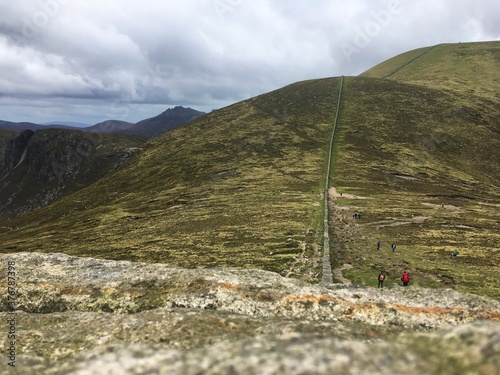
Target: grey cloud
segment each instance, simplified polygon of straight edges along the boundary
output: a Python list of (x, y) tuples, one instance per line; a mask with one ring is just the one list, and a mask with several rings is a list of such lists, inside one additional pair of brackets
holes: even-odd
[(0, 104), (3, 113), (9, 115), (11, 120), (48, 121), (52, 118), (36, 118), (42, 114), (37, 110), (28, 110), (37, 97), (45, 101), (43, 116), (64, 116), (64, 108), (70, 108), (73, 121), (80, 110), (82, 117), (93, 118), (91, 107), (103, 117), (141, 115), (171, 105), (190, 105), (202, 110), (220, 107), (304, 79), (341, 75), (355, 75), (382, 61), (406, 50), (444, 42), (469, 41), (499, 39), (500, 33), (497, 18), (500, 8), (497, 2), (482, 0), (355, 0), (347, 2), (338, 0), (301, 1), (247, 0), (176, 0), (167, 2), (158, 0), (135, 1), (131, 0), (28, 0), (20, 1), (0, 0), (0, 47), (2, 76), (0, 80)]

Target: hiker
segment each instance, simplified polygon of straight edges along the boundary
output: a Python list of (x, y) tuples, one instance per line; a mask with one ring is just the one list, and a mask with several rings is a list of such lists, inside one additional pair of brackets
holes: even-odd
[(383, 283), (385, 279), (385, 275), (384, 275), (383, 271), (380, 271), (380, 274), (378, 276), (378, 288), (383, 288)]
[(396, 248), (396, 244), (394, 243), (392, 243), (391, 248), (392, 248), (392, 252), (394, 252)]
[(452, 257), (453, 259), (456, 258), (456, 257), (458, 254), (456, 250), (455, 249), (452, 253)]
[(377, 250), (380, 250), (381, 242), (379, 241), (377, 241)]
[(403, 286), (406, 287), (408, 286), (410, 279), (409, 275), (405, 270), (401, 277), (402, 283), (403, 281)]

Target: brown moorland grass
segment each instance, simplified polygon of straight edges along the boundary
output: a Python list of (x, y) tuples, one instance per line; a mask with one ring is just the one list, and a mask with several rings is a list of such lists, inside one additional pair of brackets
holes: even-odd
[[(337, 266), (347, 263), (355, 266), (351, 269), (344, 271), (344, 275), (356, 283), (375, 285), (379, 270), (387, 271), (387, 285), (400, 284), (399, 276), (406, 268), (412, 275), (414, 284), (425, 286), (452, 286), (464, 291), (500, 298), (500, 289), (497, 281), (500, 277), (500, 236), (499, 232), (500, 192), (499, 178), (500, 142), (499, 135), (500, 111), (486, 99), (474, 95), (463, 101), (443, 91), (394, 81), (358, 77), (347, 80), (337, 141), (334, 187), (344, 194), (334, 202), (334, 220), (332, 230), (336, 239), (338, 252), (334, 258)], [(358, 211), (363, 218), (356, 220), (351, 216)], [(382, 242), (381, 251), (375, 250), (378, 239)], [(478, 113), (480, 117), (469, 117), (465, 112)], [(389, 245), (397, 243), (397, 250), (393, 253)], [(451, 252), (458, 250), (458, 258), (452, 259)]]
[(169, 263), (185, 267), (211, 267), (262, 268), (288, 275), (316, 280), (320, 277), (321, 263), (315, 250), (320, 242), (317, 231), (322, 214), (320, 205), (329, 139), (337, 97), (339, 78), (304, 82), (221, 109), (190, 124), (166, 133), (150, 141), (140, 155), (136, 155), (127, 167), (87, 188), (42, 210), (2, 224), (1, 232), (2, 244), (9, 251), (54, 251), (85, 256)]
[(500, 73), (498, 67), (500, 63), (500, 41), (487, 42), (444, 44), (422, 48), (404, 53), (386, 61), (365, 72), (360, 76), (375, 78), (385, 78), (397, 81), (422, 85), (445, 91), (451, 95), (456, 95), (466, 100), (472, 95), (487, 98), (497, 103), (500, 98), (498, 87), (500, 83)]

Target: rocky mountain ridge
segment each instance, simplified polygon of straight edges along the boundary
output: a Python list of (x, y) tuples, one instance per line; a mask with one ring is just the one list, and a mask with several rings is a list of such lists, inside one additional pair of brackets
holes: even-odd
[[(335, 284), (320, 286), (282, 277), (275, 273), (257, 270), (209, 269), (181, 269), (162, 264), (149, 264), (73, 257), (61, 254), (18, 253), (1, 255), (2, 264), (15, 264), (18, 279), (16, 306), (18, 318), (23, 324), (19, 332), (18, 373), (28, 373), (27, 368), (50, 374), (136, 374), (157, 373), (180, 374), (279, 373), (330, 373), (337, 370), (347, 374), (376, 373), (406, 368), (408, 373), (444, 374), (457, 373), (494, 374), (500, 363), (500, 302), (445, 289), (428, 289), (416, 287), (379, 289)], [(7, 303), (3, 300), (1, 316), (5, 320)]]
[[(178, 106), (152, 118), (143, 120), (136, 124), (112, 120), (102, 122), (88, 128), (73, 128), (62, 125), (42, 125), (27, 123), (13, 123), (0, 121), (0, 193), (0, 220), (36, 210), (51, 203), (60, 196), (70, 191), (75, 191), (96, 181), (119, 166), (136, 150), (138, 145), (149, 138), (182, 125), (205, 114), (192, 109)], [(108, 151), (102, 152), (103, 147)]]

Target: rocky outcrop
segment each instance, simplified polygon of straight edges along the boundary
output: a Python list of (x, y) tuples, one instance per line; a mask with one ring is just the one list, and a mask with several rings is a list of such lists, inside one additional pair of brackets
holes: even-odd
[(91, 139), (82, 134), (84, 133), (61, 130), (50, 130), (36, 132), (36, 137), (26, 150), (28, 163), (27, 174), (43, 181), (65, 183), (75, 179), (78, 174), (81, 170), (83, 165), (95, 151), (96, 145)]
[(20, 310), (31, 313), (48, 313), (72, 310), (135, 313), (160, 307), (216, 310), (261, 317), (273, 317), (349, 321), (356, 321), (377, 325), (391, 324), (414, 329), (430, 329), (460, 324), (482, 319), (500, 320), (500, 304), (480, 297), (462, 294), (453, 290), (416, 288), (390, 288), (381, 290), (365, 287), (347, 287), (331, 285), (330, 289), (282, 277), (275, 273), (257, 270), (207, 269), (186, 269), (174, 268), (161, 264), (152, 264), (73, 257), (61, 254), (22, 253), (16, 255), (14, 259), (20, 266), (21, 281), (17, 305)]
[(9, 141), (6, 149), (3, 163), (2, 176), (10, 171), (18, 165), (26, 151), (28, 144), (34, 133), (34, 131), (30, 130), (24, 130), (18, 135), (14, 138)]
[[(106, 373), (135, 374), (162, 373), (169, 374), (282, 373), (370, 373), (379, 374), (405, 368), (407, 373), (463, 373), (494, 374), (500, 357), (500, 302), (450, 290), (396, 287), (379, 290), (372, 288), (332, 284), (323, 287), (285, 278), (270, 272), (254, 270), (208, 269), (180, 269), (161, 264), (148, 264), (73, 257), (61, 254), (20, 253), (0, 256), (2, 263), (15, 262), (17, 283), (16, 296), (17, 319), (23, 322), (19, 335), (18, 370), (22, 373), (23, 365), (39, 369), (40, 373), (63, 374), (102, 374)], [(4, 293), (0, 318), (5, 322), (9, 307)]]
[(134, 136), (89, 133), (62, 129), (47, 129), (36, 131), (26, 130), (10, 141), (4, 156), (3, 171), (0, 177), (0, 219), (8, 218), (43, 207), (65, 193), (73, 192), (94, 182), (120, 166), (136, 149), (138, 144), (144, 140)]
[(328, 338), (319, 339), (300, 334), (288, 334), (261, 336), (232, 343), (223, 342), (197, 350), (185, 352), (174, 349), (161, 349), (156, 346), (138, 345), (114, 345), (100, 348), (79, 356), (74, 360), (65, 362), (49, 370), (47, 374), (78, 374), (82, 375), (105, 374), (211, 374), (215, 375), (232, 374), (384, 374), (390, 373), (421, 374), (462, 374), (469, 373), (495, 375), (500, 365), (498, 348), (499, 339), (498, 326), (487, 324), (477, 324), (448, 330), (437, 334), (402, 337), (392, 341), (369, 342), (340, 340)]

